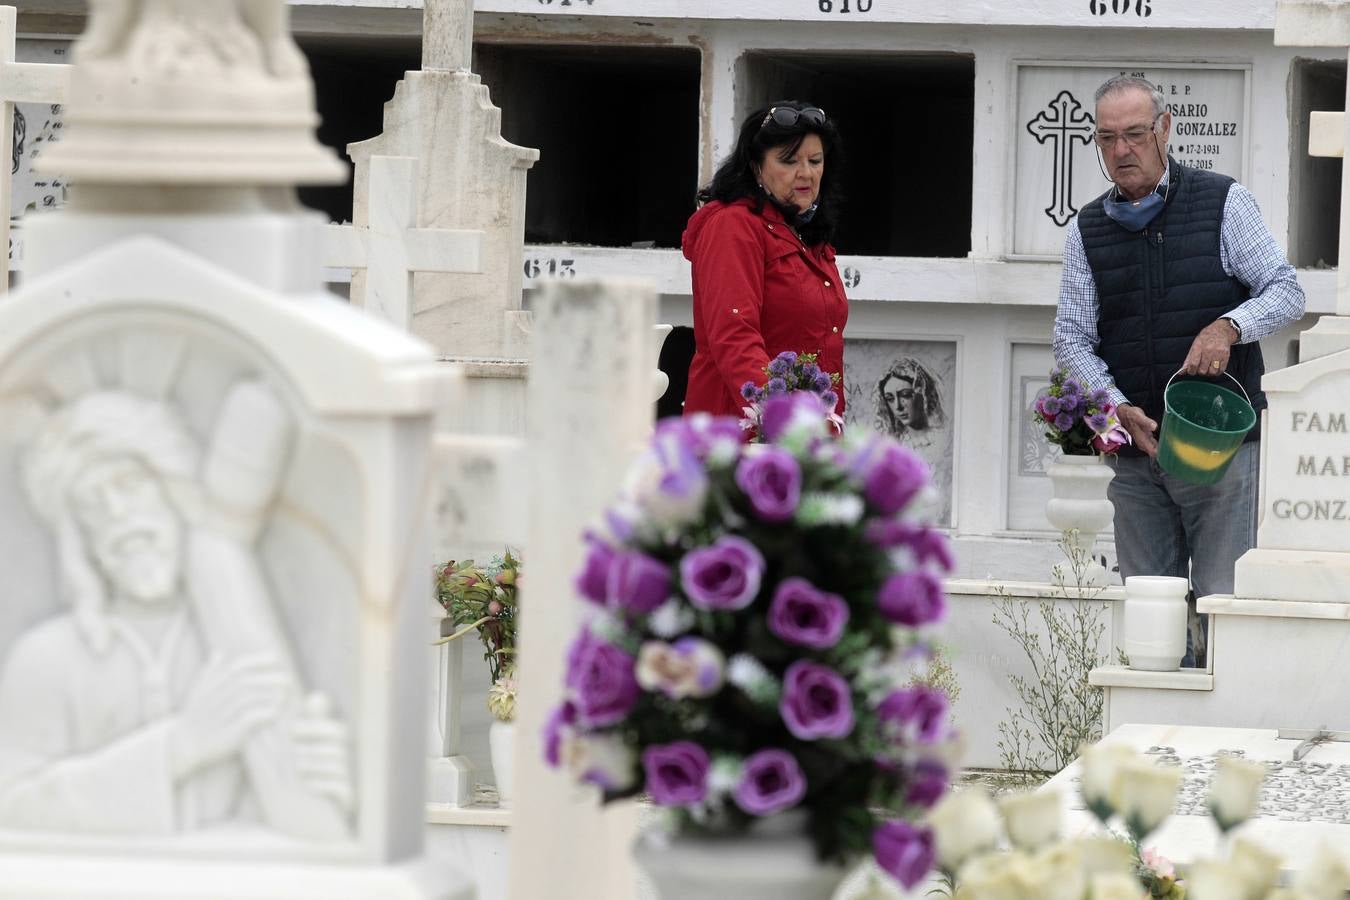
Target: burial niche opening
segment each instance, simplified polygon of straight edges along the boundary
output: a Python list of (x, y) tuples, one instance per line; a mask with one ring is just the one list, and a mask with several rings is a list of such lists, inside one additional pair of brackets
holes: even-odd
[(843, 183), (846, 203), (835, 243), (840, 253), (884, 256), (965, 257), (971, 249), (974, 97), (974, 57), (968, 55), (792, 52), (750, 52), (740, 60), (737, 75), (740, 115), (777, 99), (806, 99), (822, 107), (841, 129), (847, 166)]
[(1289, 257), (1295, 267), (1322, 267), (1338, 265), (1338, 239), (1340, 224), (1340, 187), (1342, 172), (1342, 159), (1308, 156), (1309, 119), (1311, 111), (1341, 111), (1345, 110), (1346, 62), (1297, 59), (1292, 64), (1290, 80), (1290, 137), (1291, 145)]
[(525, 232), (528, 243), (576, 243), (620, 247), (638, 246), (678, 247), (685, 223), (693, 210), (698, 174), (700, 54), (693, 48), (479, 44), (474, 47), (474, 69), (489, 87), (494, 104), (502, 109), (502, 136), (510, 142), (539, 149), (542, 157), (529, 172)]
[[(354, 174), (354, 169), (345, 151), (348, 144), (375, 137), (383, 131), (384, 104), (392, 98), (396, 87), (407, 71), (420, 69), (421, 63), (420, 39), (379, 39), (325, 36), (301, 38), (301, 48), (309, 62), (315, 84), (316, 104), (321, 120), (317, 135), (321, 142), (335, 151)], [(353, 213), (352, 174), (344, 185), (304, 186), (299, 189), (300, 199), (306, 206), (323, 211), (335, 222), (351, 221)]]

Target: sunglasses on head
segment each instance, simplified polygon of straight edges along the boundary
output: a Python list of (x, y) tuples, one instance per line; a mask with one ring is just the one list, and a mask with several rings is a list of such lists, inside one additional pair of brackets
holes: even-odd
[(769, 110), (761, 124), (761, 128), (767, 126), (771, 121), (781, 127), (788, 128), (795, 126), (799, 120), (804, 120), (808, 123), (817, 126), (823, 126), (827, 120), (826, 114), (821, 108), (811, 107), (800, 109), (785, 106), (779, 107), (775, 106)]

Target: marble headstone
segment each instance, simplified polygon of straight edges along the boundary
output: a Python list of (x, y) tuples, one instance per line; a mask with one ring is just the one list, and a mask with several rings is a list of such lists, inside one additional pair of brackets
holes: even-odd
[[(1234, 595), (1241, 598), (1350, 603), (1350, 398), (1350, 268), (1342, 264), (1337, 283), (1337, 316), (1325, 316), (1300, 338), (1300, 364), (1266, 375), (1262, 383), (1270, 404), (1263, 421), (1260, 517), (1257, 545), (1236, 563)], [(1346, 47), (1350, 42), (1350, 2), (1334, 0), (1281, 0), (1277, 8), (1276, 43), (1289, 45)], [(1315, 113), (1310, 153), (1343, 157), (1349, 119), (1342, 113)], [(1342, 260), (1350, 258), (1350, 178), (1342, 186), (1340, 244)]]
[(1269, 404), (1265, 415), (1262, 445), (1262, 480), (1257, 547), (1243, 555), (1236, 564), (1234, 595), (1241, 598), (1350, 603), (1350, 349), (1267, 374), (1262, 382)]

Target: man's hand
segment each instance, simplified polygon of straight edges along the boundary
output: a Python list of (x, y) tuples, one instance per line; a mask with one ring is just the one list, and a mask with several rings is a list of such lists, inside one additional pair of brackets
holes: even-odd
[(1230, 348), (1239, 339), (1236, 330), (1223, 319), (1219, 319), (1204, 328), (1194, 340), (1182, 367), (1185, 374), (1217, 377), (1226, 371), (1230, 357)]
[(1134, 446), (1145, 453), (1150, 457), (1155, 457), (1157, 453), (1157, 442), (1154, 436), (1159, 425), (1147, 416), (1140, 408), (1132, 404), (1123, 404), (1117, 408), (1116, 413), (1122, 425), (1130, 435)]

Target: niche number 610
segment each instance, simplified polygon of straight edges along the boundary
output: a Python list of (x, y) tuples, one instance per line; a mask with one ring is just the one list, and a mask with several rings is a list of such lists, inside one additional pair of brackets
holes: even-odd
[(868, 13), (872, 10), (873, 0), (818, 0), (818, 7), (821, 13), (831, 13), (837, 11), (841, 14), (849, 14), (855, 11), (859, 13)]

